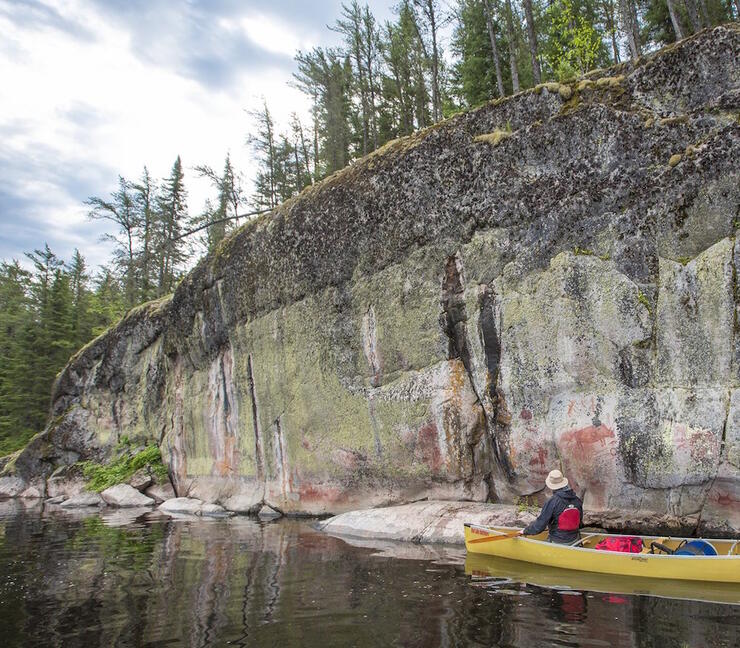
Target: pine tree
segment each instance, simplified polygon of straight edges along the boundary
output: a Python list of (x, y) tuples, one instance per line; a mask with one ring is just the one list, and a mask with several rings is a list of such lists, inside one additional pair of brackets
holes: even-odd
[(132, 185), (135, 203), (138, 214), (138, 222), (141, 239), (141, 247), (138, 257), (138, 275), (139, 301), (146, 301), (152, 299), (155, 295), (154, 285), (156, 280), (154, 276), (155, 257), (154, 244), (157, 217), (156, 208), (157, 201), (156, 190), (156, 184), (152, 179), (145, 165), (140, 181)]
[(124, 281), (127, 307), (132, 307), (139, 302), (139, 296), (137, 288), (137, 262), (136, 241), (141, 223), (141, 219), (137, 209), (132, 184), (119, 175), (119, 189), (112, 193), (109, 200), (105, 200), (98, 197), (90, 197), (85, 204), (91, 207), (87, 217), (94, 220), (106, 220), (115, 224), (118, 230), (115, 234), (105, 233), (102, 238), (114, 243), (114, 256)]
[(249, 145), (256, 154), (259, 167), (255, 180), (255, 189), (252, 199), (252, 203), (256, 209), (274, 209), (279, 203), (276, 183), (277, 163), (276, 137), (273, 119), (266, 102), (263, 97), (262, 107), (258, 110), (251, 111), (250, 115), (256, 122), (256, 133), (249, 136), (247, 141)]
[(188, 221), (187, 212), (187, 192), (184, 182), (184, 175), (180, 155), (173, 165), (170, 176), (164, 181), (157, 197), (158, 209), (157, 245), (158, 253), (158, 278), (157, 295), (161, 296), (172, 291), (182, 264), (185, 259), (185, 249), (181, 238), (182, 230), (182, 225)]

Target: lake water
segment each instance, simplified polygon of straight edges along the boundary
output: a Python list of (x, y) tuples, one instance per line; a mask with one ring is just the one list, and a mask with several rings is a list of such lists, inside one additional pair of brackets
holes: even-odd
[[(484, 646), (489, 647), (585, 646), (664, 648), (739, 646), (740, 605), (667, 597), (673, 593), (635, 594), (639, 589), (621, 582), (605, 593), (603, 581), (557, 582), (561, 576), (517, 571), (517, 564), (465, 563), (465, 550), (386, 543), (351, 543), (314, 530), (312, 521), (284, 520), (264, 524), (242, 516), (228, 520), (170, 519), (138, 511), (103, 514), (24, 509), (18, 502), (0, 502), (0, 647), (214, 646), (293, 647), (397, 646), (422, 647)], [(740, 592), (725, 589), (701, 592), (703, 599), (738, 600)], [(674, 593), (691, 599), (692, 588)]]

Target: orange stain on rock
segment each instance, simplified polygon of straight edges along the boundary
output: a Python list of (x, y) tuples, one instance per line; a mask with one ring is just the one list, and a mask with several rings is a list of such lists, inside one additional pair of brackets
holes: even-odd
[(590, 426), (566, 432), (561, 436), (561, 441), (568, 449), (576, 459), (585, 459), (607, 446), (607, 442), (614, 439), (614, 433), (612, 429), (601, 423), (599, 426)]
[(429, 423), (418, 430), (415, 457), (416, 458), (429, 466), (433, 472), (439, 472), (443, 465), (443, 459), (439, 448), (438, 435), (438, 431), (434, 423)]

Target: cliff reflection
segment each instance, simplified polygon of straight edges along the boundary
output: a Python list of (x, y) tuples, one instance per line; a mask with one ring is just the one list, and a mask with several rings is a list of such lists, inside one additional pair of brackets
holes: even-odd
[(646, 597), (550, 589), (508, 579), (465, 576), (461, 551), (387, 543), (349, 542), (314, 531), (306, 521), (286, 521), (264, 524), (242, 517), (228, 520), (172, 519), (141, 512), (122, 515), (0, 508), (0, 634), (3, 646), (278, 646), (282, 647), (381, 646), (631, 646), (732, 645), (740, 620), (739, 607)]

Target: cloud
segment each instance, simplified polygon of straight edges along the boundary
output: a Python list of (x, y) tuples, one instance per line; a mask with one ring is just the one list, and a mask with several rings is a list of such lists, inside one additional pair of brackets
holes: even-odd
[[(84, 201), (91, 195), (105, 197), (116, 188), (118, 175), (137, 180), (146, 164), (154, 178), (165, 178), (178, 154), (185, 165), (191, 214), (198, 214), (212, 190), (208, 182), (194, 177), (193, 167), (203, 163), (220, 170), (228, 151), (236, 168), (251, 178), (256, 164), (244, 141), (252, 123), (246, 111), (258, 107), (264, 95), (279, 129), (286, 127), (293, 110), (307, 116), (308, 99), (291, 85), (294, 50), (337, 44), (339, 36), (325, 28), (339, 16), (341, 1), (312, 2), (290, 0), (268, 3), (255, 0), (194, 0), (186, 3), (161, 0), (0, 0), (0, 165), (0, 218), (3, 224), (0, 258), (16, 258), (47, 241), (55, 252), (66, 257), (78, 246), (92, 266), (108, 260), (110, 248), (97, 242), (105, 224), (86, 221)], [(380, 21), (389, 15), (392, 0), (370, 3)]]
[(63, 15), (54, 7), (38, 0), (0, 0), (0, 17), (4, 17), (16, 25), (28, 29), (41, 29), (48, 28), (61, 31), (77, 39), (86, 40), (94, 40), (94, 34), (78, 22)]

